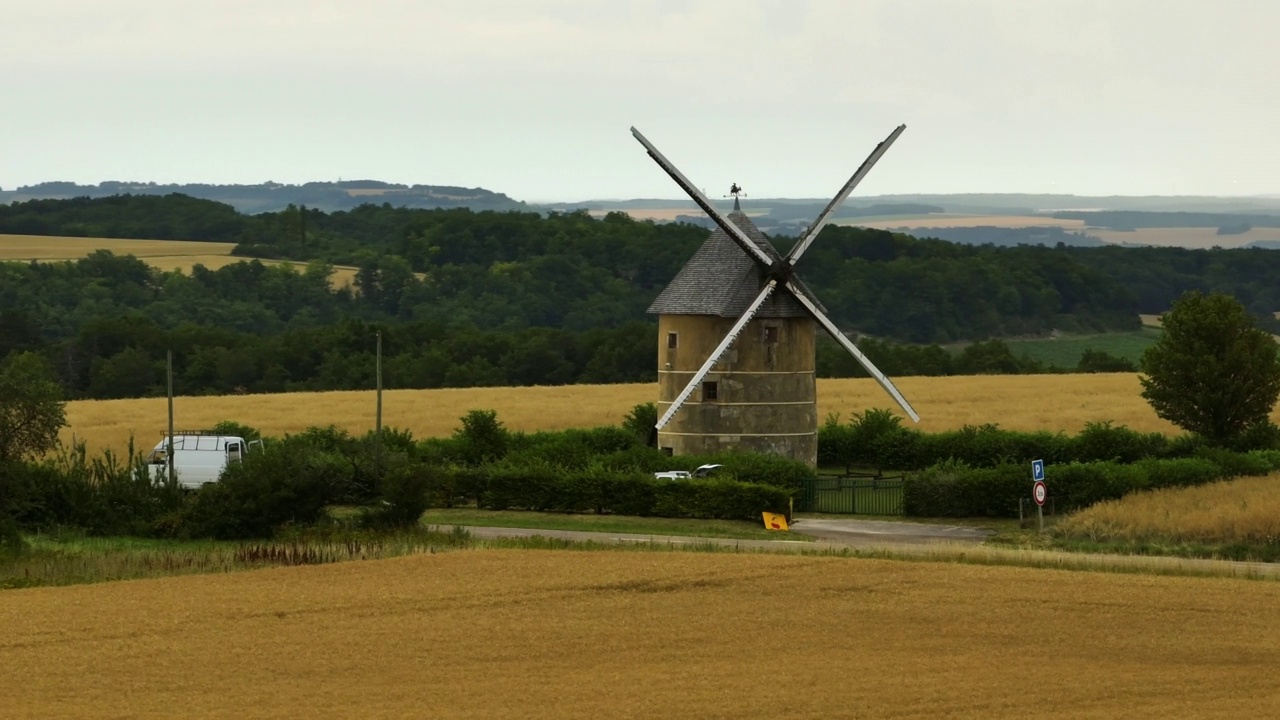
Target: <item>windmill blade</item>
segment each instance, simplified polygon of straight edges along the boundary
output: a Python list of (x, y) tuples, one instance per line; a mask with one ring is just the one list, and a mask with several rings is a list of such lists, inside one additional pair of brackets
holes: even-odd
[(835, 197), (827, 205), (785, 257), (788, 262), (794, 263), (808, 248), (827, 223), (834, 212), (865, 177), (906, 128), (905, 124), (897, 127), (885, 140), (878, 144), (872, 152)]
[(631, 130), (633, 135), (646, 149), (648, 153), (662, 168), (694, 201), (705, 212), (747, 253), (767, 268), (772, 266), (773, 260), (761, 249), (741, 230), (727, 218), (721, 215), (711, 204), (704, 194), (699, 190), (651, 143), (633, 126)]
[(656, 424), (655, 429), (659, 430), (665, 426), (711, 370), (758, 311), (761, 305), (767, 300), (777, 287), (777, 280), (770, 279), (761, 291), (715, 349)]
[(794, 283), (788, 282), (786, 288), (794, 295), (795, 299), (807, 308), (811, 314), (835, 340), (845, 348), (915, 422), (919, 423), (919, 416), (888, 377), (876, 368), (869, 360), (808, 297), (804, 295)]

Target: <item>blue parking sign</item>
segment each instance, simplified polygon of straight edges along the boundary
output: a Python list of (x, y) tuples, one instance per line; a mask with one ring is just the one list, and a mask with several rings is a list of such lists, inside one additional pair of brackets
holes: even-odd
[(1041, 481), (1045, 480), (1044, 462), (1038, 459), (1032, 461), (1032, 469), (1033, 481)]

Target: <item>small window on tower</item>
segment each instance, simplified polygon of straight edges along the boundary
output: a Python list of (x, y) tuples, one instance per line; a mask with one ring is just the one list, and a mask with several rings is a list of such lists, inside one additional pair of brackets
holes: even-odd
[(676, 349), (678, 345), (678, 332), (668, 332), (667, 339), (667, 345), (668, 349)]
[(776, 326), (766, 326), (764, 329), (764, 342), (767, 344), (775, 344), (778, 342), (779, 328)]
[(703, 383), (702, 390), (702, 398), (704, 402), (709, 401), (714, 401), (718, 399), (718, 382), (714, 381), (707, 381)]

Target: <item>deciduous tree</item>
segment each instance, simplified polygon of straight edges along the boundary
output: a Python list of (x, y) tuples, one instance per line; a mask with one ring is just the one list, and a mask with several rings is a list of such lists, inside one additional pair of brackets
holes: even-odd
[(1215, 293), (1206, 295), (1193, 291), (1183, 295), (1162, 318), (1164, 332), (1158, 343), (1146, 350), (1141, 361), (1143, 395), (1160, 417), (1216, 443), (1224, 444), (1269, 421), (1269, 414), (1280, 395), (1280, 368), (1275, 340), (1267, 333), (1259, 329), (1242, 304), (1231, 296)]
[(45, 360), (35, 353), (19, 353), (8, 356), (0, 365), (0, 465), (44, 453), (56, 445), (59, 431), (65, 424), (65, 405), (61, 396), (61, 389)]

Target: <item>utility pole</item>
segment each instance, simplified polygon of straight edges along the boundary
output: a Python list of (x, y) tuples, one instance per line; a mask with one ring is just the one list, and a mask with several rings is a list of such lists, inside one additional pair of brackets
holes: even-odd
[(383, 387), (382, 378), (382, 334), (380, 329), (377, 333), (376, 352), (376, 406), (375, 429), (376, 440), (375, 453), (375, 473), (377, 478), (381, 480), (382, 438), (382, 391)]
[(174, 476), (174, 406), (172, 349), (167, 351), (167, 394), (168, 416), (168, 436), (166, 454), (166, 464), (167, 468), (166, 479), (172, 483)]

